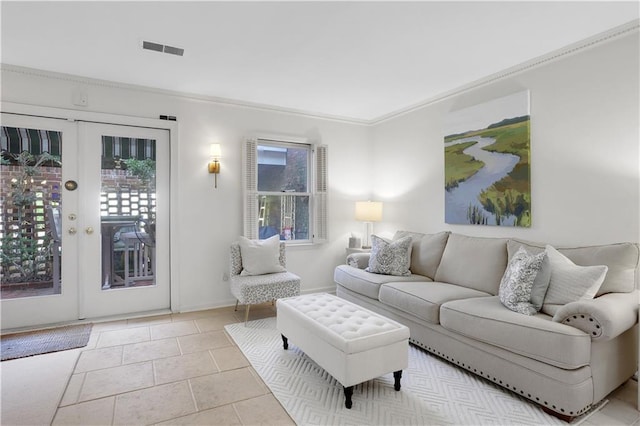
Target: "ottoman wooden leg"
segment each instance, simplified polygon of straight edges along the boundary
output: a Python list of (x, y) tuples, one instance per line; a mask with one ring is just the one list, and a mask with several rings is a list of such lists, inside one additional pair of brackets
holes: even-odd
[(345, 405), (347, 409), (351, 409), (352, 407), (352, 398), (354, 387), (352, 386), (348, 386), (350, 387), (344, 387), (345, 403)]
[(282, 339), (283, 343), (283, 347), (285, 351), (286, 350), (288, 349), (288, 338), (281, 334)]
[(395, 379), (394, 388), (397, 391), (399, 391), (401, 387), (400, 381), (401, 381), (402, 374), (402, 370), (400, 370), (393, 373), (394, 379)]

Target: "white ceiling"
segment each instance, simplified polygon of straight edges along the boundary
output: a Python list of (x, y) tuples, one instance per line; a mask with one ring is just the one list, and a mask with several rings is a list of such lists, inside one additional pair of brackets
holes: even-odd
[[(144, 2), (1, 2), (1, 63), (119, 82), (367, 121), (401, 110), (495, 73), (639, 18), (639, 2), (556, 2), (550, 1), (528, 2), (460, 2)], [(186, 49), (183, 58), (141, 49), (142, 39)]]

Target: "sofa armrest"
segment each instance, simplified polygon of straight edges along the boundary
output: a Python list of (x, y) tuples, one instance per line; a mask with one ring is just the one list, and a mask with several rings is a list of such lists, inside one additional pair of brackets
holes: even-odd
[(558, 322), (578, 328), (591, 336), (592, 340), (599, 341), (605, 341), (614, 338), (635, 325), (638, 315), (639, 294), (637, 290), (630, 293), (611, 293), (589, 300), (581, 300), (569, 303), (561, 307), (553, 317), (553, 321)]
[(346, 260), (346, 264), (353, 267), (360, 269), (364, 269), (368, 267), (369, 260), (370, 256), (370, 253), (352, 253), (347, 256)]

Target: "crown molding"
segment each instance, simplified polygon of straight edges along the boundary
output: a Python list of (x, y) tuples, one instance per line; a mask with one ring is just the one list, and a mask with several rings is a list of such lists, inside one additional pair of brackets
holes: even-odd
[(210, 103), (226, 106), (299, 116), (308, 118), (319, 119), (357, 125), (370, 125), (369, 120), (333, 115), (276, 106), (232, 99), (164, 89), (92, 78), (26, 67), (4, 63), (0, 63), (1, 71), (75, 83), (89, 86), (115, 88), (174, 97), (184, 99)]

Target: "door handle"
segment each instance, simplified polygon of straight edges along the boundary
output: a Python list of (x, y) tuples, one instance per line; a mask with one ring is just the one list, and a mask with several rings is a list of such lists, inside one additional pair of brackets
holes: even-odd
[(76, 228), (72, 227), (68, 229), (68, 233), (71, 235), (75, 235), (77, 232)]
[(85, 230), (86, 234), (90, 235), (93, 234), (94, 230), (92, 227), (87, 227)]

